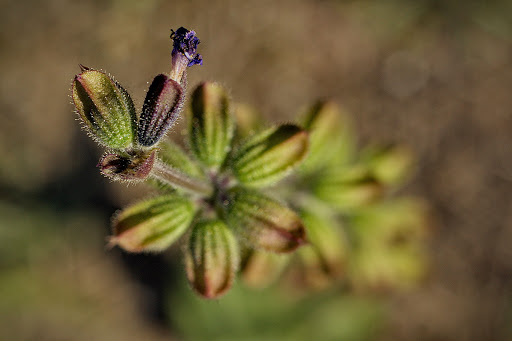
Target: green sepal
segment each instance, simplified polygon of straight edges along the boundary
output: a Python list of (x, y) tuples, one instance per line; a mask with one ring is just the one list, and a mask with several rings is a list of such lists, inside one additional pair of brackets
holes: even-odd
[(355, 165), (339, 168), (332, 168), (322, 173), (317, 177), (312, 185), (313, 193), (320, 199), (335, 208), (343, 212), (361, 208), (377, 200), (382, 195), (382, 186), (373, 176), (369, 169), (361, 165)]
[(273, 184), (286, 176), (296, 168), (307, 154), (308, 148), (308, 134), (298, 126), (290, 124), (287, 124), (273, 127), (248, 139), (241, 146), (234, 154), (232, 162), (232, 170), (238, 180), (245, 185), (252, 187), (263, 187)]
[(192, 109), (189, 128), (189, 143), (192, 151), (198, 160), (204, 163), (207, 167), (215, 169), (219, 168), (223, 163), (229, 151), (234, 129), (234, 121), (231, 114), (230, 101), (224, 88), (215, 83), (203, 83), (195, 89), (192, 95), (191, 102)]
[(131, 252), (154, 251), (161, 251), (167, 248), (179, 238), (185, 231), (193, 219), (196, 212), (196, 208), (194, 204), (186, 198), (175, 194), (168, 194), (139, 202), (124, 209), (114, 216), (112, 221), (113, 231), (113, 235), (111, 238), (111, 243), (119, 246), (125, 250)]
[(300, 215), (306, 229), (309, 245), (299, 250), (305, 264), (305, 268), (307, 273), (306, 279), (312, 281), (322, 281), (324, 277), (327, 281), (341, 277), (345, 273), (348, 253), (348, 241), (342, 230), (339, 222), (331, 215), (324, 212), (313, 212), (309, 208), (301, 210)]
[(72, 88), (72, 95), (75, 106), (79, 115), (87, 130), (94, 139), (101, 144), (107, 147), (118, 150), (123, 150), (134, 146), (136, 137), (136, 112), (129, 94), (115, 81), (104, 73), (99, 71), (83, 68), (84, 71), (75, 77)]
[(301, 170), (305, 172), (322, 169), (329, 165), (335, 164), (340, 165), (345, 164), (353, 158), (355, 153), (356, 141), (351, 122), (348, 115), (334, 102), (329, 102), (319, 101), (308, 110), (303, 120), (303, 128), (310, 133), (310, 150), (307, 157), (301, 166)]
[(225, 293), (232, 286), (240, 261), (240, 256), (238, 243), (230, 229), (221, 220), (203, 220), (194, 225), (185, 252), (185, 257), (187, 277), (189, 282), (195, 291), (202, 296), (209, 299), (216, 298)]
[(258, 191), (239, 187), (235, 187), (227, 192), (227, 199), (223, 203), (223, 212), (230, 227), (234, 229), (239, 236), (241, 241), (251, 248), (260, 249), (278, 253), (290, 252), (306, 242), (305, 229), (298, 215), (284, 204), (263, 194)]
[(200, 178), (204, 177), (204, 173), (201, 168), (196, 161), (191, 158), (183, 148), (172, 140), (167, 139), (159, 144), (159, 156), (161, 160), (166, 164), (170, 166), (179, 170), (185, 174), (189, 175), (196, 178)]

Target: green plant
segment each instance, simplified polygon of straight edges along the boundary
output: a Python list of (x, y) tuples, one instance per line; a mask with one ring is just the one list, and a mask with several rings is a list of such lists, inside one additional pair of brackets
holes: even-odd
[[(372, 261), (364, 258), (375, 252), (375, 257), (391, 259), (399, 252), (398, 265), (391, 262), (390, 278), (399, 284), (403, 273), (414, 272), (409, 278), (415, 280), (421, 276), (421, 259), (408, 249), (411, 243), (421, 247), (417, 232), (423, 228), (421, 209), (407, 202), (402, 215), (394, 215), (383, 199), (388, 189), (403, 179), (410, 165), (409, 155), (401, 149), (373, 150), (360, 155), (356, 152), (354, 137), (346, 118), (333, 103), (317, 103), (306, 115), (301, 126), (294, 124), (275, 125), (262, 130), (264, 124), (244, 107), (233, 105), (225, 89), (216, 83), (202, 83), (191, 93), (191, 112), (188, 118), (187, 149), (164, 137), (181, 113), (186, 97), (186, 72), (188, 67), (202, 63), (202, 58), (196, 51), (199, 40), (194, 32), (181, 27), (171, 35), (173, 42), (171, 73), (156, 76), (149, 88), (141, 112), (137, 113), (129, 94), (119, 83), (105, 73), (81, 66), (82, 72), (74, 78), (72, 93), (77, 111), (89, 134), (108, 150), (97, 163), (102, 174), (116, 181), (144, 181), (159, 188), (161, 194), (129, 206), (114, 217), (111, 243), (131, 252), (159, 252), (186, 235), (185, 259), (188, 280), (197, 293), (207, 298), (218, 297), (230, 288), (237, 273), (241, 271), (245, 280), (254, 285), (266, 284), (280, 273), (291, 257), (274, 255), (288, 254), (297, 249), (309, 284), (322, 283), (326, 278), (337, 279), (346, 274), (360, 282), (380, 282), (382, 278), (371, 269)], [(386, 214), (399, 218), (374, 232), (367, 232), (368, 228), (384, 221)], [(404, 235), (400, 242), (388, 244), (397, 234)], [(401, 216), (413, 216), (403, 228)], [(390, 244), (407, 246), (404, 251)], [(404, 259), (415, 259), (404, 265)]]

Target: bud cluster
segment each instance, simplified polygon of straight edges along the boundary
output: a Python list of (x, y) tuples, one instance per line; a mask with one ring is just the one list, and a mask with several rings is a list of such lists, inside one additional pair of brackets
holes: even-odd
[[(113, 232), (110, 243), (130, 252), (161, 252), (181, 238), (185, 241), (184, 254), (187, 277), (193, 289), (204, 298), (217, 298), (228, 290), (240, 269), (244, 280), (253, 285), (265, 285), (279, 275), (291, 258), (290, 253), (298, 249), (309, 279), (319, 282), (325, 277), (339, 278), (351, 268), (355, 278), (374, 279), (369, 261), (356, 255), (366, 253), (358, 250), (374, 246), (375, 239), (366, 235), (363, 228), (353, 233), (357, 240), (357, 248), (350, 244), (347, 231), (339, 228), (343, 218), (351, 218), (354, 226), (365, 225), (364, 210), (381, 197), (387, 188), (401, 180), (411, 163), (404, 149), (370, 150), (356, 160), (351, 130), (336, 106), (331, 103), (319, 103), (310, 110), (302, 125), (288, 124), (265, 126), (250, 108), (233, 105), (225, 89), (217, 83), (203, 82), (191, 92), (185, 148), (164, 136), (182, 115), (186, 94), (186, 71), (189, 66), (202, 65), (202, 57), (196, 52), (199, 40), (194, 32), (181, 27), (171, 34), (173, 45), (170, 73), (156, 76), (150, 86), (140, 112), (136, 112), (129, 93), (110, 76), (102, 72), (84, 67), (73, 81), (72, 96), (78, 113), (88, 133), (107, 150), (98, 163), (101, 173), (114, 181), (145, 181), (159, 187), (161, 194), (134, 204), (117, 213), (112, 220)], [(383, 234), (383, 243), (396, 234)], [(407, 229), (400, 229), (401, 233), (409, 233)]]
[[(358, 153), (355, 136), (347, 115), (333, 102), (318, 102), (307, 111), (302, 120), (303, 127), (309, 134), (310, 151), (307, 158), (282, 190), (289, 204), (298, 212), (304, 224), (309, 244), (297, 251), (301, 265), (296, 271), (308, 286), (321, 287), (342, 280), (357, 288), (386, 288), (412, 285), (426, 273), (424, 242), (426, 231), (426, 207), (421, 201), (414, 199), (393, 199), (388, 196), (401, 185), (410, 173), (412, 164), (411, 154), (405, 147), (391, 146), (384, 148), (368, 148)], [(275, 266), (268, 265), (264, 268), (254, 268), (252, 258), (261, 259), (262, 255), (253, 251), (242, 270), (249, 281), (255, 280), (257, 286), (260, 278), (275, 277), (275, 271), (284, 267), (282, 260), (274, 260)]]

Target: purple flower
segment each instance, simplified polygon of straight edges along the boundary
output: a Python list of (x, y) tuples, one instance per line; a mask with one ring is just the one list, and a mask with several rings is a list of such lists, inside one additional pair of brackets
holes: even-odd
[(177, 82), (185, 88), (186, 80), (186, 68), (197, 64), (202, 65), (202, 56), (196, 52), (197, 47), (200, 42), (199, 38), (196, 35), (195, 31), (181, 27), (177, 30), (172, 32), (170, 37), (173, 41), (172, 60), (172, 66), (170, 74), (170, 78)]
[(195, 31), (181, 27), (176, 31), (172, 31), (171, 35), (171, 39), (173, 39), (173, 48), (172, 55), (179, 53), (183, 54), (187, 58), (189, 62), (186, 66), (190, 67), (197, 64), (202, 65), (202, 56), (196, 53), (197, 46), (200, 42), (199, 38), (196, 35)]

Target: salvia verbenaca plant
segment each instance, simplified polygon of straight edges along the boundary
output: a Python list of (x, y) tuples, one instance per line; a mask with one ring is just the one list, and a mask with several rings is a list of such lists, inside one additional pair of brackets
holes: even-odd
[[(82, 66), (72, 85), (72, 98), (84, 127), (92, 138), (107, 149), (97, 164), (101, 173), (113, 181), (145, 182), (158, 188), (160, 194), (132, 205), (117, 213), (112, 220), (113, 233), (109, 242), (129, 252), (161, 252), (181, 238), (185, 238), (184, 254), (187, 277), (193, 289), (204, 298), (217, 298), (230, 288), (238, 272), (247, 283), (262, 286), (279, 275), (292, 258), (290, 253), (298, 249), (299, 267), (312, 284), (330, 279), (351, 278), (357, 282), (378, 284), (384, 280), (379, 269), (388, 269), (384, 276), (400, 282), (402, 277), (418, 278), (423, 272), (420, 260), (423, 219), (421, 205), (405, 199), (401, 203), (383, 199), (385, 193), (402, 179), (411, 166), (407, 150), (395, 148), (356, 153), (354, 139), (346, 118), (335, 104), (321, 101), (309, 111), (301, 124), (264, 125), (251, 108), (233, 104), (226, 90), (217, 83), (203, 82), (191, 92), (186, 148), (165, 137), (166, 133), (183, 114), (186, 92), (187, 67), (202, 65), (202, 57), (197, 52), (199, 40), (195, 32), (182, 27), (171, 34), (173, 45), (170, 73), (156, 75), (148, 90), (141, 111), (137, 111), (128, 92), (112, 77), (103, 72)], [(405, 248), (403, 257), (395, 261), (397, 245)], [(380, 221), (386, 221), (386, 227), (379, 228)]]

